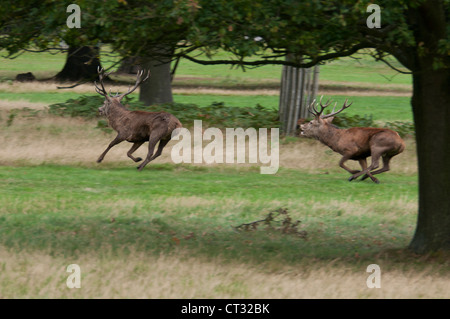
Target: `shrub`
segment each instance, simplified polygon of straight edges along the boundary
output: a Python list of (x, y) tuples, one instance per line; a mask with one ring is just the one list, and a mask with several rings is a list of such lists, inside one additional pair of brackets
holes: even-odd
[(333, 121), (333, 125), (334, 124), (341, 128), (360, 127), (372, 127), (374, 126), (374, 122), (371, 115), (369, 116), (365, 115), (362, 117), (358, 115), (348, 116), (350, 115), (343, 114), (339, 114), (339, 116), (335, 117)]
[(413, 122), (407, 121), (396, 121), (392, 122), (387, 122), (383, 127), (388, 128), (397, 132), (402, 137), (408, 137), (406, 136), (414, 137), (415, 135), (415, 127)]
[[(182, 122), (184, 127), (188, 127), (192, 126), (194, 120), (202, 120), (205, 126), (212, 126), (221, 128), (232, 127), (239, 127), (246, 128), (251, 127), (256, 128), (269, 127), (279, 127), (278, 116), (277, 110), (271, 109), (267, 109), (258, 104), (254, 107), (237, 107), (227, 106), (222, 102), (216, 102), (206, 107), (201, 107), (194, 104), (174, 103), (146, 106), (141, 102), (125, 97), (123, 102), (130, 110), (159, 111), (165, 111), (174, 115)], [(49, 106), (49, 113), (61, 116), (81, 117), (90, 119), (95, 118), (99, 118), (98, 109), (103, 103), (104, 99), (99, 96), (82, 96), (77, 99), (70, 99), (63, 103), (57, 103)], [(105, 121), (99, 120), (98, 128), (105, 128)]]
[(90, 119), (98, 117), (98, 109), (103, 103), (104, 99), (99, 96), (82, 96), (77, 99), (70, 99), (65, 102), (49, 105), (49, 113), (61, 116), (81, 117)]

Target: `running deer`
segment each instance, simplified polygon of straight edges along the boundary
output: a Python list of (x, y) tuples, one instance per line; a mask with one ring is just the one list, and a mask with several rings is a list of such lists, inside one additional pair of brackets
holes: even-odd
[[(340, 129), (331, 123), (336, 115), (349, 107), (353, 103), (347, 104), (347, 98), (341, 110), (335, 111), (337, 102), (335, 103), (332, 113), (324, 115), (322, 114), (325, 108), (331, 104), (330, 99), (323, 106), (321, 97), (319, 102), (320, 106), (320, 111), (315, 105), (315, 99), (310, 106), (309, 111), (316, 117), (308, 123), (301, 125), (301, 135), (308, 137), (317, 139), (324, 144), (343, 156), (339, 163), (340, 167), (348, 171), (352, 176), (348, 179), (351, 181), (363, 175), (362, 180), (370, 177), (375, 184), (380, 182), (373, 175), (389, 171), (389, 163), (391, 158), (403, 152), (405, 144), (397, 132), (383, 128), (357, 127), (346, 129)], [(361, 171), (349, 169), (344, 163), (348, 160), (353, 160), (358, 161), (362, 169)], [(383, 167), (377, 170), (380, 157), (383, 161)], [(367, 157), (372, 157), (371, 165), (367, 166)]]
[[(171, 139), (172, 131), (183, 126), (178, 119), (170, 113), (164, 112), (131, 111), (121, 104), (121, 100), (127, 95), (133, 92), (140, 84), (148, 79), (150, 72), (143, 78), (144, 70), (138, 72), (135, 85), (125, 93), (112, 96), (105, 91), (103, 81), (110, 73), (105, 74), (104, 70), (99, 68), (98, 70), (100, 86), (95, 82), (95, 88), (96, 92), (105, 97), (104, 104), (98, 110), (101, 115), (106, 117), (110, 126), (118, 133), (115, 139), (110, 143), (106, 149), (100, 156), (97, 161), (99, 163), (103, 160), (107, 152), (114, 146), (124, 141), (134, 143), (126, 155), (134, 161), (139, 162), (142, 158), (131, 155), (144, 143), (148, 141), (148, 153), (145, 159), (137, 168), (140, 171), (151, 161), (161, 155), (163, 149)], [(155, 146), (159, 142), (158, 148), (155, 154), (153, 154)]]

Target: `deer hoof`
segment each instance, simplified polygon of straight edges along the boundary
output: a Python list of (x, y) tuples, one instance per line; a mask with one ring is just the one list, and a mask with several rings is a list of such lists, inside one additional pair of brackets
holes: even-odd
[(135, 159), (135, 162), (143, 161), (141, 160), (143, 159), (139, 157)]
[(355, 179), (352, 175), (348, 180), (350, 182)]

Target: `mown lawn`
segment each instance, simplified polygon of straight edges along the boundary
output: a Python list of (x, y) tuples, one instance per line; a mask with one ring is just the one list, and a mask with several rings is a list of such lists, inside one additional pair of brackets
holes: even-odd
[[(369, 181), (349, 183), (344, 173), (316, 174), (284, 169), (275, 175), (261, 175), (257, 169), (203, 168), (165, 164), (152, 166), (140, 174), (131, 168), (116, 168), (102, 169), (47, 165), (28, 167), (0, 167), (1, 192), (0, 207), (0, 244), (17, 249), (51, 249), (56, 253), (72, 254), (98, 249), (105, 245), (117, 248), (131, 247), (154, 253), (169, 252), (178, 245), (195, 255), (218, 256), (261, 262), (268, 259), (280, 259), (294, 264), (306, 257), (333, 258), (370, 254), (385, 249), (404, 248), (410, 240), (415, 223), (417, 192), (416, 176), (385, 175), (382, 184), (376, 185)], [(291, 234), (284, 234), (280, 231), (264, 232), (264, 226), (253, 232), (238, 232), (232, 227), (266, 218), (269, 212), (280, 208), (287, 208), (292, 219), (301, 221), (299, 230), (307, 231), (307, 240)]]

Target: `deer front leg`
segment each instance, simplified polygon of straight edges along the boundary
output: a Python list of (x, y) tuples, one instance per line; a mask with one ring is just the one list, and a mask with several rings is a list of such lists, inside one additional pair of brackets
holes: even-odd
[(379, 182), (380, 181), (369, 172), (379, 167), (379, 162), (380, 154), (373, 154), (372, 152), (372, 161), (371, 165), (367, 168), (353, 175), (349, 178), (349, 181), (351, 181), (355, 179), (364, 174), (365, 174), (372, 179), (372, 181), (378, 184)]
[(135, 157), (131, 155), (145, 142), (135, 142), (127, 153), (127, 156), (133, 160), (134, 162), (138, 162), (142, 160), (143, 159), (139, 157), (135, 158)]
[(114, 146), (122, 142), (124, 139), (117, 135), (115, 139), (111, 142), (110, 143), (106, 149), (100, 156), (97, 160), (97, 163), (100, 163), (104, 158), (107, 152)]
[(339, 163), (339, 166), (347, 171), (352, 174), (356, 174), (357, 173), (361, 171), (356, 170), (352, 170), (345, 165), (344, 164), (348, 159), (349, 161), (349, 157), (345, 156), (343, 157), (342, 158)]

